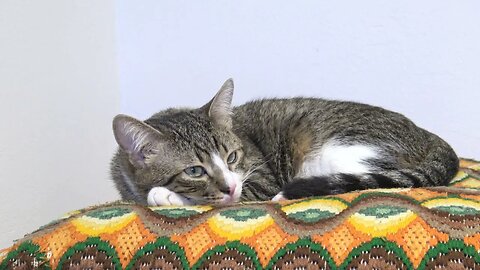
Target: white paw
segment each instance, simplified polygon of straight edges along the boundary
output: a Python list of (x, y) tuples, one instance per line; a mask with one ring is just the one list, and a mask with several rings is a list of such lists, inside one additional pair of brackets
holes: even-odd
[(288, 200), (283, 196), (283, 192), (278, 193), (276, 196), (275, 195), (272, 199), (272, 201), (276, 202), (281, 201)]
[(174, 205), (178, 206), (191, 205), (191, 202), (186, 198), (164, 187), (155, 187), (150, 190), (147, 197), (147, 201), (150, 206), (163, 206)]

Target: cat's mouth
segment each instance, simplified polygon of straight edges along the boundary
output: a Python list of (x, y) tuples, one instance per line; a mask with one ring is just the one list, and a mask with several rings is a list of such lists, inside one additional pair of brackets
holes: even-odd
[(207, 204), (221, 205), (224, 204), (232, 204), (238, 202), (240, 197), (233, 193), (231, 194), (222, 194), (221, 196), (214, 198), (196, 198), (198, 199), (193, 198), (189, 198), (185, 196), (191, 203), (192, 205)]
[(230, 193), (228, 194), (224, 194), (222, 200), (221, 199), (221, 204), (226, 204), (239, 202), (240, 200), (241, 195), (242, 191), (242, 184), (233, 184), (230, 190)]
[(237, 200), (233, 194), (226, 195), (228, 194), (224, 194), (222, 199), (219, 202), (219, 204), (229, 204), (238, 202), (238, 198)]
[(241, 185), (236, 185), (231, 189), (229, 194), (222, 193), (220, 196), (216, 196), (213, 198), (204, 197), (202, 198), (197, 198), (197, 199), (186, 196), (185, 197), (193, 204), (231, 204), (239, 202), (240, 200), (242, 189)]
[[(228, 194), (224, 193), (222, 193), (218, 196), (216, 196), (213, 198), (204, 197), (199, 200), (197, 200), (195, 204), (202, 203), (202, 202), (208, 204), (231, 204), (239, 202), (240, 200), (241, 195), (242, 191), (242, 184), (240, 184), (234, 183), (230, 185), (230, 190)], [(196, 199), (191, 199), (194, 200)]]

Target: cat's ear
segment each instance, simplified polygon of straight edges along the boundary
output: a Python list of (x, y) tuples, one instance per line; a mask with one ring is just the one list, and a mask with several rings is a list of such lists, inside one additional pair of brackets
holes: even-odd
[(208, 116), (215, 124), (229, 128), (231, 128), (232, 124), (231, 113), (232, 115), (232, 101), (234, 89), (234, 84), (232, 79), (228, 79), (209, 103), (202, 107), (206, 112)]
[(144, 168), (149, 162), (151, 158), (158, 150), (158, 148), (163, 139), (163, 135), (157, 130), (143, 122), (127, 115), (117, 115), (113, 120), (113, 130), (116, 141), (123, 151), (127, 153), (131, 164), (138, 168)]

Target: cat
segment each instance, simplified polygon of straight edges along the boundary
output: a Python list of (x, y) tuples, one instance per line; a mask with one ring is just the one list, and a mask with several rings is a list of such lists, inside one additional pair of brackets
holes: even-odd
[(343, 193), (361, 189), (416, 187), (446, 185), (458, 171), (459, 160), (452, 148), (441, 138), (417, 126), (403, 115), (382, 108), (359, 103), (312, 98), (270, 99), (256, 100), (237, 107), (231, 105), (234, 87), (233, 82), (230, 78), (206, 105), (199, 108), (173, 108), (164, 110), (143, 121), (124, 115), (117, 115), (113, 121), (113, 132), (119, 147), (111, 162), (112, 177), (123, 199), (150, 206), (165, 205), (227, 204), (240, 201), (279, 200)]

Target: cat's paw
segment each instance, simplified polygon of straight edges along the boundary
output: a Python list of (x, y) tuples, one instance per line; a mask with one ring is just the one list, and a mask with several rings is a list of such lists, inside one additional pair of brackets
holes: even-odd
[(271, 201), (277, 202), (286, 200), (288, 199), (284, 197), (283, 192), (281, 192), (279, 193), (273, 197)]
[(147, 197), (147, 201), (150, 207), (151, 206), (161, 206), (176, 205), (178, 206), (191, 205), (191, 202), (186, 198), (164, 187), (153, 187), (149, 192)]

